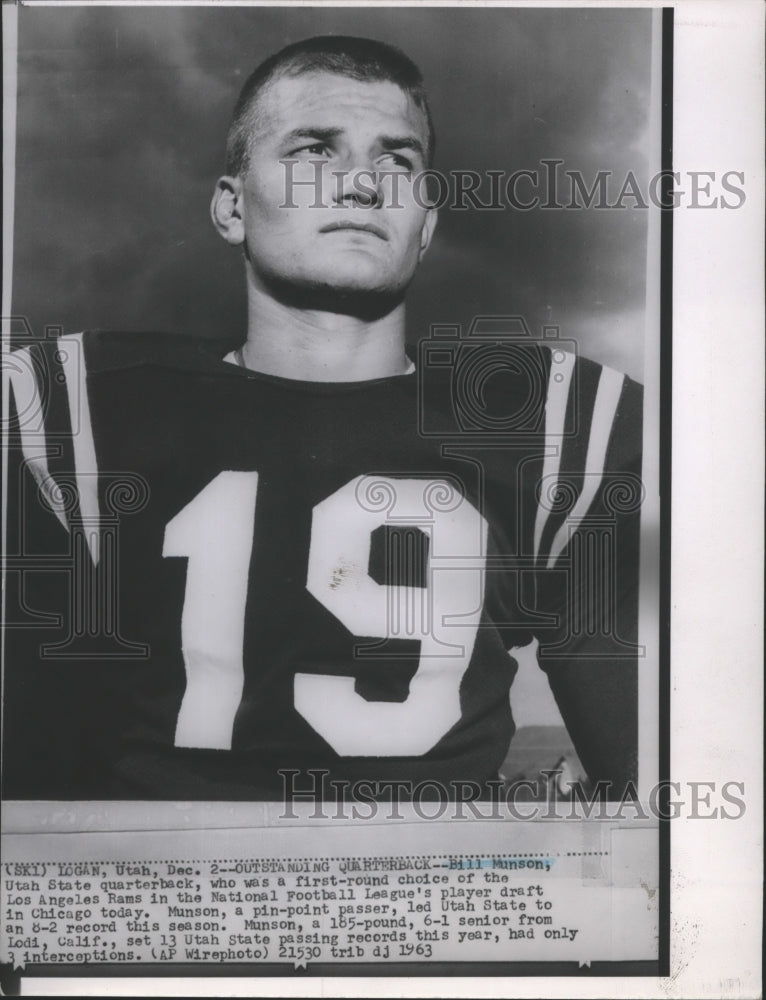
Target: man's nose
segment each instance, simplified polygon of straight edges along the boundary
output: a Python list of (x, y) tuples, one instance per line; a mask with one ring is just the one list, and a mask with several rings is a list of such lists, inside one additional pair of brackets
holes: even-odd
[(335, 204), (370, 208), (377, 207), (381, 204), (381, 178), (380, 173), (369, 159), (363, 157), (357, 158), (349, 158), (343, 167), (334, 172), (336, 182), (334, 196)]

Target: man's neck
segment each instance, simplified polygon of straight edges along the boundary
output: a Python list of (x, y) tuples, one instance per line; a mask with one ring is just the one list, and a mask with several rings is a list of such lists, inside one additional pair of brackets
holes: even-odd
[(363, 318), (326, 309), (305, 309), (279, 301), (262, 290), (249, 286), (248, 291), (248, 335), (240, 355), (244, 366), (263, 373), (298, 380), (322, 382), (340, 382), (363, 381), (402, 374), (409, 368), (404, 348), (404, 304), (400, 302), (382, 316)]

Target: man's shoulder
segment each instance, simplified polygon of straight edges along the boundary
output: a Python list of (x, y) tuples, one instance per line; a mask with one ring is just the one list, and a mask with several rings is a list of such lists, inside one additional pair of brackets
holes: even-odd
[(560, 434), (575, 426), (582, 428), (594, 418), (600, 423), (617, 415), (639, 421), (643, 403), (643, 387), (637, 380), (616, 367), (584, 356), (556, 343), (549, 343), (529, 337), (497, 343), (465, 340), (439, 346), (440, 351), (421, 350), (419, 361), (419, 380), (425, 401), (433, 397), (447, 402), (452, 409), (469, 412), (479, 424), (483, 416), (488, 415), (487, 429), (522, 432), (545, 427), (549, 433), (560, 424)]
[[(602, 451), (605, 455), (606, 467), (640, 463), (643, 432), (644, 387), (639, 381), (615, 367), (578, 355), (571, 363), (572, 374), (567, 393), (566, 412), (563, 429), (563, 439), (571, 436), (582, 452), (582, 460), (586, 462)], [(548, 390), (555, 396), (555, 374)]]
[(90, 329), (78, 332), (61, 334), (57, 337), (37, 341), (30, 345), (47, 367), (62, 368), (69, 371), (80, 370), (91, 376), (147, 367), (191, 368), (197, 370), (220, 364), (229, 346), (222, 340), (165, 331), (126, 331), (114, 329)]
[(603, 404), (607, 397), (611, 396), (615, 397), (616, 407), (616, 415), (631, 421), (640, 420), (643, 408), (644, 385), (639, 381), (620, 369), (577, 355), (574, 364), (572, 388), (575, 399), (578, 403), (585, 398), (591, 399), (594, 406), (599, 401)]
[[(573, 355), (573, 362), (576, 374), (585, 381), (597, 383), (603, 379), (607, 381), (611, 380), (621, 382), (625, 390), (632, 394), (640, 394), (644, 391), (641, 382), (629, 374), (621, 367), (598, 361), (583, 355)], [(552, 348), (551, 352), (555, 360), (556, 352)]]
[(92, 375), (129, 369), (155, 366), (175, 368), (208, 366), (212, 363), (219, 363), (228, 349), (219, 340), (186, 334), (163, 331), (126, 331), (110, 329), (95, 329), (67, 335), (59, 339), (59, 350), (63, 343), (68, 343), (82, 350), (87, 372)]

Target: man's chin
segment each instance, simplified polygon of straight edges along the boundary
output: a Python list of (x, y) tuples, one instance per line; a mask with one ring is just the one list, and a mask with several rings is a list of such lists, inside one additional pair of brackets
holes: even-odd
[(269, 278), (266, 284), (270, 293), (279, 301), (294, 308), (327, 311), (356, 316), (366, 319), (373, 319), (387, 314), (403, 301), (406, 286), (387, 287), (357, 278), (341, 278), (330, 280), (292, 280), (281, 277)]

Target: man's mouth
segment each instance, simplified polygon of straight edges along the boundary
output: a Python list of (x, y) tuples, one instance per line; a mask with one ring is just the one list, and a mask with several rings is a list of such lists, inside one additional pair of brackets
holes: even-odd
[(340, 220), (327, 225), (320, 230), (320, 233), (326, 233), (343, 230), (348, 230), (368, 233), (386, 241), (389, 239), (388, 234), (380, 227), (372, 223), (360, 223)]

